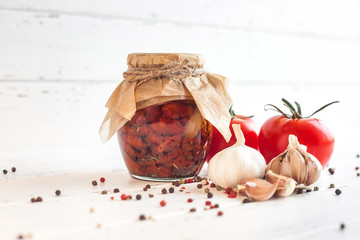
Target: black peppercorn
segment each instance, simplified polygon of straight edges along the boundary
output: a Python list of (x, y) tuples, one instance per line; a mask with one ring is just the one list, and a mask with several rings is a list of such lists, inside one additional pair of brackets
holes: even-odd
[(306, 189), (306, 192), (312, 192), (312, 189)]
[(147, 188), (145, 187), (144, 186), (143, 191), (147, 191)]
[(16, 168), (14, 167), (13, 166), (11, 170), (13, 171), (11, 172), (16, 172)]
[(166, 188), (163, 188), (161, 192), (163, 193), (161, 194), (167, 194), (167, 192)]
[(152, 188), (151, 187), (148, 183), (145, 187), (148, 189)]
[(42, 197), (39, 196), (36, 198), (36, 202), (42, 202), (43, 201)]
[(147, 195), (150, 197), (148, 198), (151, 198), (155, 196), (152, 194)]
[(104, 190), (100, 193), (103, 194), (107, 194), (107, 192), (108, 191)]
[(176, 187), (179, 187), (180, 186), (180, 182), (178, 181), (174, 182), (173, 181), (173, 185)]
[(37, 201), (36, 200), (35, 198), (31, 198), (31, 201), (32, 203)]
[(121, 191), (117, 188), (116, 188), (112, 191), (115, 193), (119, 193)]
[(333, 168), (329, 168), (328, 170), (331, 175), (335, 174), (333, 173), (335, 172)]
[(61, 195), (61, 191), (60, 190), (56, 190), (55, 192), (56, 196), (60, 196)]
[(329, 188), (335, 188), (335, 184), (331, 183), (333, 184), (330, 184)]
[(142, 196), (139, 194), (137, 194), (136, 197), (137, 200), (141, 200)]
[(360, 154), (358, 154), (357, 153), (356, 158), (360, 158)]
[(139, 217), (139, 220), (145, 220), (145, 218), (146, 220), (145, 215), (141, 214)]
[(196, 210), (196, 208), (192, 208), (191, 207), (190, 212), (195, 212)]
[(169, 193), (174, 193), (174, 188), (172, 187), (169, 188)]
[(3, 169), (3, 173), (6, 174), (9, 172), (5, 169)]
[(303, 193), (303, 189), (299, 188), (301, 189), (297, 189), (297, 194), (302, 194)]
[(93, 186), (97, 186), (97, 181), (93, 180), (92, 183)]
[(318, 185), (317, 187), (316, 185), (313, 190), (316, 191), (320, 190), (319, 189)]
[(343, 192), (339, 189), (336, 189), (335, 192), (336, 195), (339, 195)]
[(219, 204), (215, 204), (214, 207), (215, 208), (219, 208)]
[(340, 229), (343, 230), (345, 229), (345, 224), (343, 223), (340, 224)]
[(210, 192), (206, 194), (208, 195), (207, 196), (208, 198), (212, 198), (213, 196), (214, 195)]
[(358, 178), (360, 175), (360, 173), (357, 173)]
[(201, 189), (203, 185), (200, 183), (201, 184), (197, 184), (197, 188)]

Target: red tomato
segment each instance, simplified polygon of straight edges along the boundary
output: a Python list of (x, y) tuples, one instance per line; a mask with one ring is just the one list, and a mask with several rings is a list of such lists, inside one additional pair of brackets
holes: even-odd
[[(329, 130), (320, 120), (313, 118), (305, 118), (301, 117), (301, 111), (300, 107), (297, 103), (299, 113), (290, 105), (293, 113), (292, 117), (281, 112), (283, 115), (274, 116), (267, 120), (262, 126), (260, 130), (258, 139), (259, 145), (259, 149), (268, 164), (274, 158), (286, 150), (288, 143), (288, 138), (290, 134), (297, 136), (299, 143), (303, 145), (307, 146), (307, 151), (318, 159), (323, 167), (325, 167), (330, 159), (333, 151), (335, 139)], [(335, 102), (326, 105), (317, 111), (315, 113), (324, 108)], [(287, 101), (283, 99), (283, 102), (287, 105)]]
[(232, 118), (231, 122), (229, 127), (232, 134), (232, 136), (229, 142), (226, 142), (225, 140), (219, 131), (214, 127), (213, 128), (213, 136), (211, 145), (208, 153), (206, 159), (208, 163), (212, 157), (218, 152), (226, 148), (231, 146), (236, 142), (236, 138), (235, 137), (234, 132), (231, 126), (233, 124), (240, 124), (242, 132), (243, 132), (245, 139), (245, 145), (246, 145), (255, 149), (258, 150), (258, 130), (256, 127), (254, 120), (251, 118), (247, 118), (243, 116), (239, 115), (236, 115), (237, 118)]

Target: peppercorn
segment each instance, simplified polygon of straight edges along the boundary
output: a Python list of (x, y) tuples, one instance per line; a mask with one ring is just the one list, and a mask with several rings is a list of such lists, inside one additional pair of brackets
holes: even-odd
[(110, 199), (113, 200), (114, 200), (114, 196), (111, 196)]
[(61, 191), (60, 190), (56, 190), (55, 192), (56, 196), (60, 196), (61, 195)]
[(339, 189), (336, 189), (335, 191), (336, 195), (339, 195), (343, 192)]
[(217, 186), (213, 183), (211, 183), (210, 186), (211, 188), (215, 188)]
[(139, 216), (139, 220), (141, 220), (141, 221), (146, 219), (144, 214), (142, 214)]
[(197, 182), (201, 182), (203, 178), (201, 176), (197, 176), (196, 179)]
[(320, 190), (319, 189), (318, 185), (317, 187), (316, 185), (313, 190), (316, 191)]
[(93, 186), (97, 186), (97, 181), (93, 180), (92, 183)]
[(101, 177), (100, 180), (101, 183), (104, 183), (105, 182), (105, 178), (103, 177)]
[(303, 193), (303, 189), (299, 188), (298, 190), (297, 188), (297, 194), (302, 194)]
[(160, 201), (160, 206), (163, 207), (167, 204), (166, 203), (165, 200), (161, 200), (163, 201)]
[(357, 153), (356, 158), (360, 158), (360, 154), (358, 154)]
[(359, 167), (357, 166), (356, 165), (355, 170), (359, 170)]
[(210, 189), (209, 188), (205, 188), (204, 191), (205, 193), (209, 193)]
[(14, 167), (13, 166), (11, 170), (13, 171), (11, 172), (16, 172), (16, 168)]
[(121, 200), (127, 200), (128, 198), (129, 197), (125, 194), (123, 194), (120, 196)]
[(42, 202), (43, 201), (42, 197), (39, 196), (36, 198), (36, 202)]
[(186, 201), (189, 203), (193, 202), (193, 199), (190, 198)]
[(152, 194), (147, 195), (151, 198), (155, 196)]
[(103, 194), (107, 194), (107, 192), (108, 191), (104, 190), (100, 193)]
[(145, 187), (148, 189), (152, 188), (151, 187), (148, 183)]
[(345, 225), (346, 224), (342, 223), (340, 225), (340, 230), (344, 230), (345, 229)]
[(211, 204), (211, 201), (205, 201), (205, 205), (208, 206), (212, 205)]
[(216, 189), (217, 191), (221, 191), (222, 189), (222, 187), (218, 185), (217, 184)]
[(20, 233), (17, 237), (17, 239), (23, 239), (25, 237), (21, 234)]
[(201, 184), (197, 184), (197, 188), (201, 189), (203, 185), (200, 183)]
[(196, 212), (196, 208), (192, 208), (191, 207), (190, 212)]
[(137, 194), (136, 197), (137, 200), (141, 200), (142, 196), (139, 194)]
[(207, 185), (207, 180), (203, 179), (201, 182), (201, 183), (203, 186)]
[(223, 214), (223, 212), (222, 211), (218, 211), (217, 216), (222, 216)]
[(163, 188), (161, 192), (163, 193), (161, 194), (167, 194), (167, 192), (166, 188)]
[(328, 170), (331, 175), (335, 174), (334, 173), (334, 169), (333, 168), (329, 168)]
[(147, 188), (145, 187), (144, 186), (143, 191), (147, 191)]
[(330, 188), (335, 188), (335, 184), (331, 183), (329, 187)]
[(206, 194), (208, 195), (207, 196), (208, 198), (212, 198), (213, 196), (214, 195), (210, 192)]
[(9, 172), (5, 169), (3, 169), (3, 173), (6, 174)]
[(121, 191), (117, 188), (116, 188), (112, 191), (115, 193), (117, 193)]
[(360, 173), (357, 173), (358, 178), (360, 175)]
[(187, 178), (186, 183), (193, 183), (195, 181), (192, 179), (188, 179)]
[(312, 192), (312, 189), (308, 189), (310, 188), (306, 189), (306, 192)]
[(244, 198), (246, 199), (243, 199), (242, 203), (245, 203), (243, 204), (251, 202), (249, 198)]
[(132, 195), (128, 195), (127, 198), (127, 199), (131, 200), (132, 199)]
[(172, 187), (170, 187), (168, 191), (170, 192), (168, 193), (174, 193), (175, 189)]
[(31, 201), (32, 203), (37, 201), (36, 200), (35, 198), (31, 198)]
[(179, 181), (174, 182), (173, 184), (175, 187), (179, 187), (180, 185)]
[(215, 204), (214, 207), (215, 208), (219, 208), (219, 204)]

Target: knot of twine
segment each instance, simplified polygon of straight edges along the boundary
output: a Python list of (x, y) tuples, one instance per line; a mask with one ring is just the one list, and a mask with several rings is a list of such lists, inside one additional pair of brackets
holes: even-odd
[(187, 65), (189, 61), (186, 59), (182, 61), (170, 61), (166, 62), (164, 66), (160, 67), (136, 67), (130, 68), (125, 72), (123, 74), (124, 80), (132, 82), (136, 81), (141, 84), (152, 79), (169, 78), (176, 80), (183, 79), (189, 77), (197, 77), (203, 75), (205, 72), (205, 70), (201, 68), (192, 68)]

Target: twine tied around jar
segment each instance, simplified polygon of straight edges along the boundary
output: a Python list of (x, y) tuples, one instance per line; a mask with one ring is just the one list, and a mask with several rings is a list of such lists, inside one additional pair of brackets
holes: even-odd
[[(129, 68), (123, 75), (124, 79), (116, 88), (106, 103), (106, 107), (109, 109), (101, 126), (99, 133), (103, 142), (107, 141), (128, 121), (135, 115), (135, 111), (152, 105), (161, 104), (168, 101), (181, 100), (194, 100), (202, 116), (218, 129), (226, 141), (230, 141), (231, 135), (229, 128), (231, 117), (229, 110), (232, 103), (231, 99), (226, 89), (226, 83), (227, 79), (221, 75), (208, 73), (202, 67), (202, 63), (195, 61), (193, 57), (191, 63), (186, 57), (182, 58), (183, 54), (178, 54), (179, 58), (175, 61), (166, 59), (167, 55), (161, 55), (162, 58), (159, 65), (157, 56), (153, 56), (150, 54), (130, 54), (134, 62), (129, 63), (129, 56), (128, 61)], [(191, 55), (197, 59), (198, 55)]]
[(202, 68), (192, 68), (187, 65), (189, 60), (185, 59), (182, 61), (166, 61), (166, 64), (161, 67), (130, 67), (127, 71), (123, 73), (124, 80), (132, 82), (133, 81), (138, 81), (137, 86), (152, 79), (169, 78), (175, 80), (188, 77), (197, 77), (205, 74), (205, 70)]

